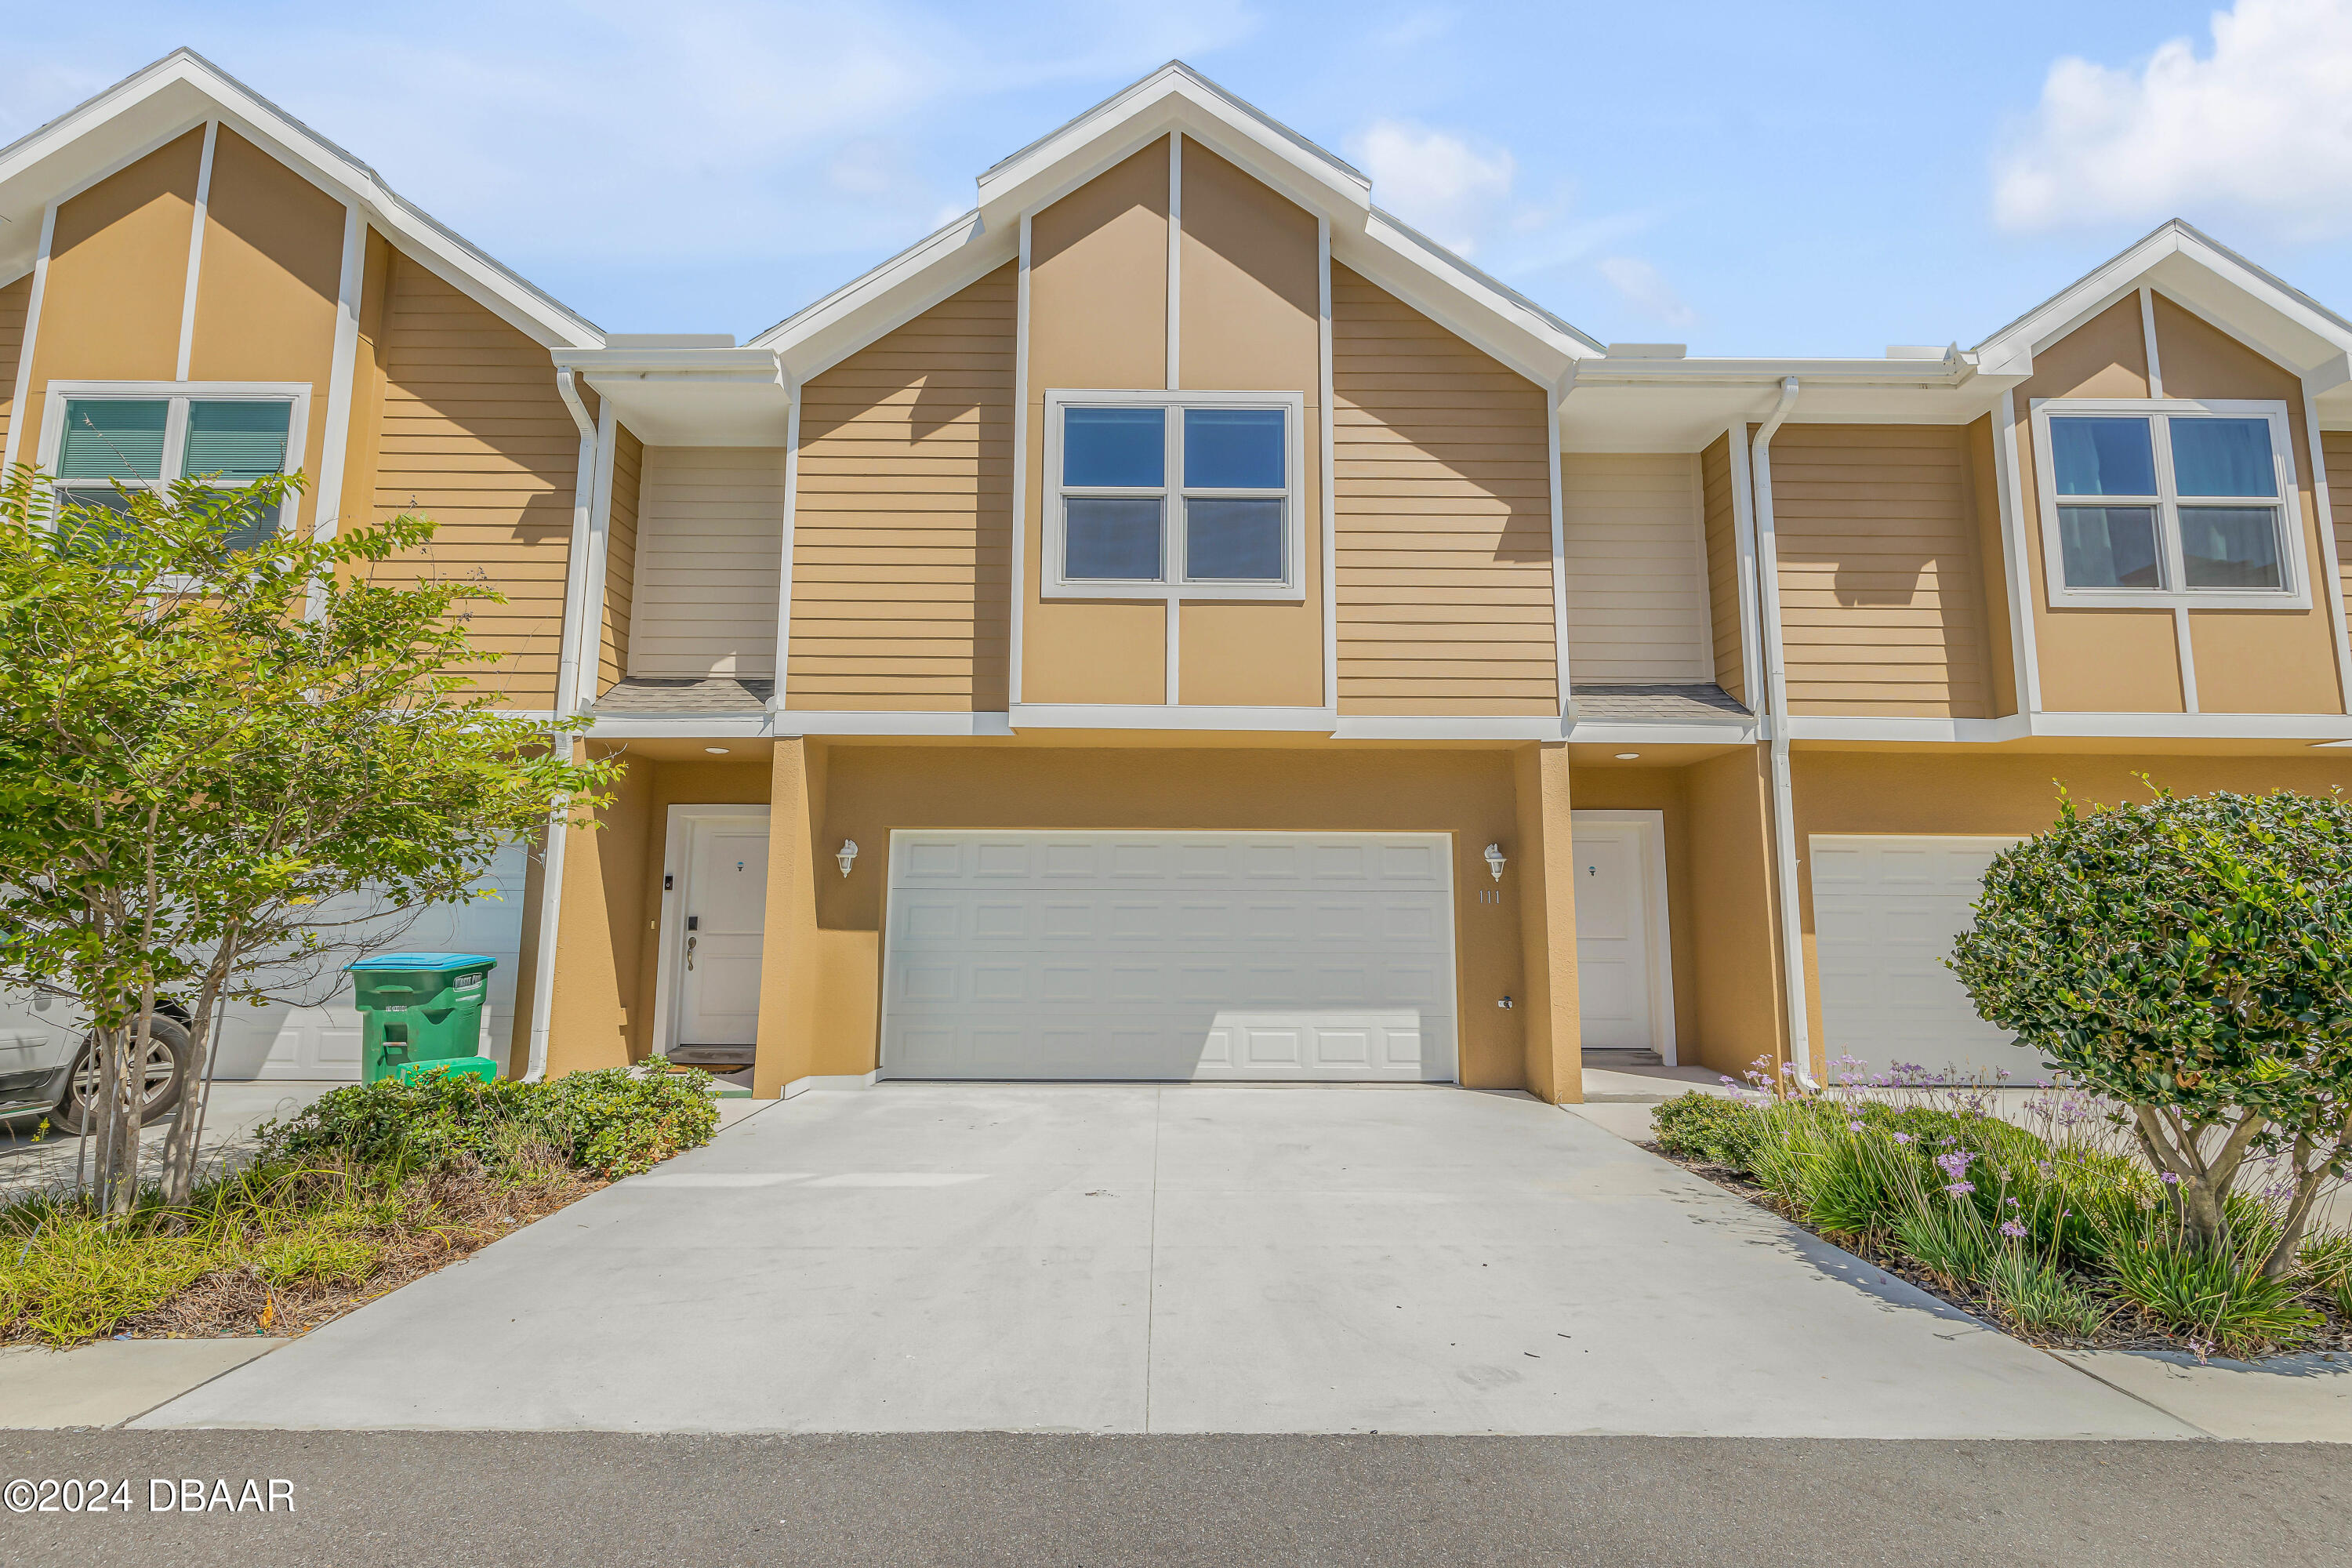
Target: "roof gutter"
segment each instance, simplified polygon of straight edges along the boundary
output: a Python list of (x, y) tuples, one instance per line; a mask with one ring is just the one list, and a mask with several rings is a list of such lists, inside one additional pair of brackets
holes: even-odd
[[(562, 637), (553, 706), (559, 719), (569, 719), (578, 707), (578, 677), (584, 630), (587, 565), (593, 479), (597, 471), (598, 432), (578, 391), (573, 371), (566, 365), (556, 371), (557, 388), (580, 433)], [(532, 994), (531, 1023), (524, 1082), (540, 1082), (545, 1075), (550, 1040), (556, 954), (562, 911), (568, 813), (559, 807), (551, 811), (544, 853)], [(553, 743), (569, 747), (570, 738), (560, 732), (551, 735)]]
[(1809, 1003), (1802, 946), (1790, 754), (1791, 727), (1789, 715), (1769, 449), (1772, 439), (1798, 404), (1800, 379), (1790, 374), (1781, 380), (1777, 405), (1749, 440), (1749, 466), (1754, 491), (1754, 518), (1768, 710), (1767, 717), (1775, 849), (1777, 902), (1780, 929), (1784, 992), (1789, 1011), (1790, 1062), (1799, 1083), (1812, 1088)]

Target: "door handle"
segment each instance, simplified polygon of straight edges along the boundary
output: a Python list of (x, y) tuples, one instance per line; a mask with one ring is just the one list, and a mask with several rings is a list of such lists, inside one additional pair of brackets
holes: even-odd
[(694, 970), (694, 953), (698, 938), (690, 934), (687, 939), (685, 948), (686, 966), (688, 971)]

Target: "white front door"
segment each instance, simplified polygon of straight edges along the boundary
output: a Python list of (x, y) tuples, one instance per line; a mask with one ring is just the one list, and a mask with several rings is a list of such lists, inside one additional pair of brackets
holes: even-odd
[(1650, 863), (1657, 853), (1655, 813), (1572, 813), (1580, 1044), (1586, 1049), (1671, 1049), (1661, 1026), (1663, 944), (1655, 936), (1663, 913), (1654, 891), (1661, 868)]
[(897, 831), (891, 841), (881, 1061), (890, 1077), (951, 1079), (1453, 1080), (1456, 1061), (1450, 841), (1439, 835), (1276, 833)]
[(751, 1046), (757, 1037), (770, 833), (764, 822), (749, 819), (698, 819), (690, 821), (681, 910), (676, 1044), (683, 1046)]
[(1843, 1073), (1865, 1078), (1904, 1065), (1966, 1079), (2030, 1085), (2049, 1079), (2040, 1058), (1979, 1017), (1958, 979), (1944, 965), (1957, 934), (1971, 923), (1983, 872), (1994, 855), (2016, 841), (2007, 837), (1814, 836), (1810, 840), (1811, 874), (1828, 1081), (1834, 1084)]

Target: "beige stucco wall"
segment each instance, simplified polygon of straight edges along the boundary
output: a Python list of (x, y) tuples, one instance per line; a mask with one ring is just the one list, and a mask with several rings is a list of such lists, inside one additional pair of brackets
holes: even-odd
[(787, 706), (799, 710), (1003, 711), (1010, 612), (1012, 417), (1014, 397), (1017, 267), (1005, 266), (809, 381), (802, 397)]
[(37, 461), (48, 382), (53, 379), (171, 381), (174, 378), (203, 139), (201, 129), (185, 134), (58, 205), (26, 407), (15, 415), (23, 423), (17, 454), (21, 461)]
[[(317, 477), (329, 436), (327, 396), (332, 374), (345, 221), (344, 207), (278, 160), (224, 125), (218, 132), (208, 193), (189, 363), (189, 379), (199, 381), (291, 381), (310, 384), (311, 393), (304, 450), (295, 459), (307, 474)], [(314, 489), (305, 493), (298, 515), (302, 527), (315, 524), (321, 500)]]
[(1559, 712), (1552, 595), (1546, 393), (1350, 270), (1333, 265), (1334, 410), (1339, 710), (1344, 713), (1547, 714)]
[(2082, 806), (2150, 798), (2139, 773), (2182, 795), (2222, 790), (2259, 793), (2282, 787), (2313, 795), (2352, 784), (2352, 759), (2324, 752), (2273, 756), (2020, 752), (1946, 747), (1864, 752), (1799, 750), (1792, 759), (1795, 827), (1800, 858), (1801, 913), (1814, 1066), (1821, 1068), (1822, 989), (1816, 959), (1809, 848), (1811, 837), (1818, 834), (2031, 835), (2053, 822), (2062, 784)]
[(1771, 447), (1771, 480), (1790, 704), (1793, 713), (1870, 717), (1986, 717), (1990, 712), (1989, 639), (1973, 487), (1963, 429), (1948, 426), (1790, 425), (1781, 429)]
[[(2189, 609), (2190, 646), (2199, 710), (2205, 712), (2339, 713), (2347, 710), (2336, 664), (2301, 384), (2296, 376), (2158, 294), (2153, 300), (2158, 361), (2167, 398), (2271, 400), (2286, 405), (2294, 463), (2287, 515), (2302, 537), (2303, 562), (2317, 590), (2308, 609)], [(2052, 710), (2181, 712), (2185, 707), (2179, 649), (2171, 609), (2051, 608), (2035, 458), (2030, 426), (2021, 425), (2019, 457), (2043, 704)], [(2017, 394), (2021, 416), (2035, 398), (2147, 396), (2146, 337), (2136, 291), (2036, 354), (2036, 374)]]
[(1193, 140), (1183, 148), (1179, 273), (1179, 385), (1187, 390), (1291, 391), (1304, 395), (1302, 597), (1297, 601), (1186, 602), (1181, 606), (1178, 693), (1181, 704), (1314, 707), (1325, 703), (1322, 650), (1322, 420), (1320, 388), (1320, 250), (1315, 217)]
[[(1521, 896), (1482, 905), (1469, 895), (1489, 880), (1480, 853), (1489, 841), (1509, 846), (1517, 876), (1527, 879), (1546, 856), (1525, 840), (1569, 805), (1566, 758), (1551, 747), (1549, 789), (1538, 779), (1530, 796), (1516, 770), (1535, 763), (1535, 746), (1426, 750), (1300, 745), (1275, 749), (1147, 747), (1074, 748), (1006, 742), (857, 744), (779, 741), (767, 953), (763, 980), (759, 1092), (772, 1093), (800, 1076), (867, 1073), (878, 1061), (880, 935), (891, 831), (902, 827), (1448, 832), (1454, 839), (1461, 1079), (1472, 1088), (1530, 1088), (1559, 1099), (1575, 1095), (1574, 1035), (1549, 1031), (1531, 1053), (1529, 1026), (1563, 1005), (1573, 1020), (1573, 887), (1550, 889), (1549, 927), (1538, 948), (1554, 955), (1549, 994), (1507, 1011), (1494, 1005), (1505, 994), (1528, 1000)], [(863, 847), (851, 877), (838, 876), (830, 850), (845, 837)], [(797, 864), (806, 887), (781, 887), (774, 868)], [(1570, 845), (1558, 837), (1552, 850), (1564, 865)]]
[(1021, 697), (1025, 703), (1152, 704), (1165, 701), (1165, 606), (1158, 602), (1041, 598), (1039, 585), (1044, 559), (1045, 390), (1058, 388), (1160, 388), (1166, 380), (1169, 156), (1164, 138), (1034, 216), (1031, 225), (1026, 406), (1026, 496)]

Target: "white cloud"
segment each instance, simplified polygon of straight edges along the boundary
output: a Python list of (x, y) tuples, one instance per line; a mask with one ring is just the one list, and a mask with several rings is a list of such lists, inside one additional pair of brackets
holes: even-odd
[(1373, 199), (1441, 244), (1466, 257), (1473, 254), (1484, 233), (1509, 205), (1517, 163), (1507, 149), (1481, 149), (1462, 136), (1402, 121), (1381, 120), (1349, 142), (1350, 154), (1373, 179)]
[(2028, 230), (2116, 220), (2152, 221), (2200, 209), (2223, 208), (2263, 218), (2289, 236), (2308, 238), (2352, 227), (2352, 0), (2238, 0), (2235, 9), (2213, 14), (2210, 52), (2200, 56), (2189, 37), (2166, 41), (2137, 69), (2067, 57), (2051, 66), (2039, 107), (2018, 142), (1995, 162), (1994, 212), (2002, 226)]
[(1596, 269), (1632, 307), (1678, 330), (1696, 324), (1697, 313), (1681, 299), (1656, 267), (1644, 259), (1625, 256), (1612, 256), (1596, 262)]

